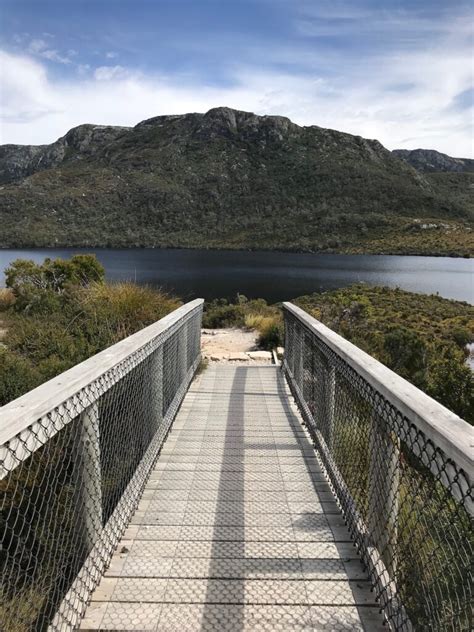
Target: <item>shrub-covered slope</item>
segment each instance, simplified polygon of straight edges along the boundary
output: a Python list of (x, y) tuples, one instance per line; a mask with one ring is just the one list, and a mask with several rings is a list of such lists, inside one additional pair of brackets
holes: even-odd
[(37, 147), (0, 146), (0, 176), (3, 182), (0, 192), (0, 246), (173, 246), (290, 249), (316, 251), (395, 252), (466, 254), (474, 252), (471, 201), (454, 186), (439, 186), (438, 181), (422, 174), (376, 141), (314, 126), (302, 128), (283, 117), (258, 115), (218, 107), (206, 113), (156, 117), (131, 128), (80, 126), (52, 145)]

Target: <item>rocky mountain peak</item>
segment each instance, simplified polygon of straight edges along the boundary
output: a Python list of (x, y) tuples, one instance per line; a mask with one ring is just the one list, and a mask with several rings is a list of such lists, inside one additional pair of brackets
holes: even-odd
[(419, 171), (424, 172), (474, 172), (474, 160), (470, 159), (455, 158), (435, 150), (425, 149), (419, 149), (411, 150), (399, 149), (392, 152), (395, 156), (409, 164)]
[(55, 144), (70, 148), (82, 153), (90, 149), (95, 148), (100, 145), (101, 146), (116, 139), (120, 135), (132, 129), (131, 127), (110, 126), (87, 124), (83, 124), (69, 130), (65, 135), (58, 140)]
[(66, 134), (50, 145), (6, 145), (0, 146), (0, 183), (7, 183), (31, 175), (36, 172), (56, 167), (68, 160), (78, 160), (90, 157), (123, 134), (128, 132), (131, 128), (115, 126), (107, 126), (88, 124), (83, 124), (69, 130)]
[(249, 141), (281, 141), (291, 133), (301, 132), (303, 128), (291, 122), (288, 118), (281, 116), (261, 116), (254, 113), (234, 109), (227, 107), (218, 107), (210, 110), (203, 116), (198, 135), (213, 137), (219, 136), (228, 137), (238, 137), (242, 140)]

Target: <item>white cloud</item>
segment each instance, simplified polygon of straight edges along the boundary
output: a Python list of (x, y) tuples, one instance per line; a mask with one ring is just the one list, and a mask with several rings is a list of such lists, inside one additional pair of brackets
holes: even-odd
[(107, 81), (121, 79), (126, 78), (130, 74), (128, 70), (120, 65), (114, 66), (102, 66), (95, 69), (94, 74), (95, 79), (99, 81)]
[[(221, 105), (267, 114), (285, 115), (300, 124), (328, 127), (379, 140), (387, 147), (432, 148), (457, 156), (470, 156), (473, 152), (471, 141), (472, 110), (452, 107), (456, 96), (466, 90), (472, 82), (470, 48), (463, 38), (450, 38), (444, 45), (416, 52), (393, 53), (358, 64), (353, 60), (338, 73), (322, 78), (312, 69), (310, 52), (304, 74), (296, 75), (254, 66), (234, 66), (229, 74), (227, 86), (211, 86), (178, 77), (146, 75), (121, 66), (100, 66), (94, 70), (85, 64), (67, 81), (50, 77), (42, 64), (32, 58), (3, 53), (0, 58), (3, 74), (2, 94), (4, 103), (1, 124), (2, 142), (31, 144), (51, 142), (74, 126), (85, 122), (101, 124), (133, 125), (142, 120), (159, 114), (199, 112)], [(283, 54), (278, 51), (268, 51), (267, 59)]]
[(108, 51), (107, 53), (106, 51), (105, 57), (108, 59), (113, 59), (117, 57), (119, 55), (116, 52), (112, 51)]
[[(48, 121), (50, 115), (57, 110), (56, 98), (52, 94), (45, 69), (41, 64), (29, 58), (13, 55), (0, 51), (1, 83), (2, 106), (1, 113), (1, 136), (5, 138), (3, 142), (14, 142), (18, 131), (19, 142), (24, 142), (31, 130), (38, 126), (38, 120)], [(40, 134), (33, 134), (40, 140)]]
[(48, 60), (63, 64), (70, 64), (71, 60), (67, 57), (59, 54), (57, 50), (49, 49), (41, 52), (40, 56)]
[[(63, 64), (70, 64), (71, 60), (66, 56), (61, 54), (55, 49), (51, 49), (47, 43), (42, 39), (33, 39), (29, 44), (27, 51), (30, 53), (51, 61)], [(51, 35), (45, 34), (51, 37)]]

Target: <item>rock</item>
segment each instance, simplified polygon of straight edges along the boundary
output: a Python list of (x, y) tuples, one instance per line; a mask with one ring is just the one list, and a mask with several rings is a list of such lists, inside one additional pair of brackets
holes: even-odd
[(284, 348), (282, 347), (277, 347), (276, 351), (278, 358), (282, 358), (284, 354)]
[(238, 353), (233, 353), (228, 356), (229, 361), (248, 361), (249, 357), (246, 353), (242, 352), (236, 352)]
[(251, 352), (247, 352), (247, 355), (253, 360), (271, 360), (272, 356), (271, 352), (267, 351), (255, 351)]

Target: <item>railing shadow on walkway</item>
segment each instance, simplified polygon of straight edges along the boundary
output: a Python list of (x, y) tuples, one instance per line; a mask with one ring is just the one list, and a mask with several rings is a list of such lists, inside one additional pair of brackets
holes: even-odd
[[(330, 526), (325, 517), (323, 506), (330, 504), (334, 513), (340, 513), (333, 500), (325, 502), (334, 496), (316, 464), (314, 448), (303, 431), (299, 417), (291, 406), (283, 375), (277, 377), (278, 391), (271, 395), (281, 406), (280, 417), (283, 413), (291, 432), (292, 441), (283, 443), (273, 437), (270, 444), (254, 437), (250, 440), (246, 439), (247, 402), (256, 392), (246, 388), (249, 374), (255, 375), (256, 368), (236, 367), (230, 392), (228, 412), (223, 422), (224, 431), (222, 455), (222, 465), (219, 476), (219, 486), (217, 498), (208, 586), (200, 629), (208, 631), (215, 622), (215, 606), (222, 601), (222, 585), (232, 581), (232, 602), (241, 606), (232, 608), (232, 631), (246, 630), (245, 606), (247, 598), (246, 583), (251, 578), (282, 578), (301, 581), (303, 592), (299, 606), (309, 610), (304, 579), (304, 570), (320, 578), (347, 582), (354, 594), (354, 605), (361, 596), (345, 571), (345, 562), (355, 562), (362, 568), (354, 547), (353, 559), (347, 558), (347, 543), (351, 542), (347, 529), (344, 543), (332, 542), (332, 537), (328, 538)], [(245, 475), (246, 457), (257, 451), (268, 451), (268, 455), (275, 456), (279, 451), (290, 450), (305, 463), (308, 478), (314, 490), (315, 506), (309, 500), (306, 514), (291, 513), (290, 508), (278, 515), (290, 519), (297, 542), (299, 533), (303, 533), (302, 542), (308, 542), (308, 534), (315, 543), (331, 541), (340, 554), (339, 576), (334, 575), (334, 559), (321, 559), (309, 558), (305, 560), (305, 570), (300, 559), (269, 556), (249, 557), (245, 539), (246, 515), (245, 502), (251, 499)], [(223, 579), (222, 539), (221, 531), (230, 527), (229, 516), (229, 484), (232, 488), (232, 528), (241, 532), (241, 540), (233, 543), (233, 558), (241, 558), (249, 563), (241, 574), (231, 579)], [(365, 607), (355, 606), (362, 626), (372, 629), (376, 620), (373, 606)], [(343, 607), (338, 614), (335, 607), (331, 612), (331, 621), (334, 626), (347, 626), (347, 613)], [(271, 412), (258, 409), (257, 413), (262, 427), (269, 427), (271, 433)], [(229, 461), (235, 462), (236, 454), (240, 455), (240, 467), (236, 463), (233, 470), (228, 468)], [(318, 506), (320, 511), (317, 523), (312, 519)], [(284, 461), (278, 458), (278, 472), (284, 468)], [(257, 395), (266, 395), (264, 386)], [(324, 486), (325, 497), (321, 498), (321, 486)], [(322, 601), (320, 594), (314, 603)], [(360, 578), (366, 576), (361, 569)], [(286, 494), (281, 497), (287, 503)], [(214, 413), (211, 406), (210, 417)], [(263, 454), (262, 463), (267, 458)], [(280, 485), (285, 480), (281, 476)], [(269, 369), (261, 367), (262, 372)], [(207, 393), (215, 394), (215, 390)]]

